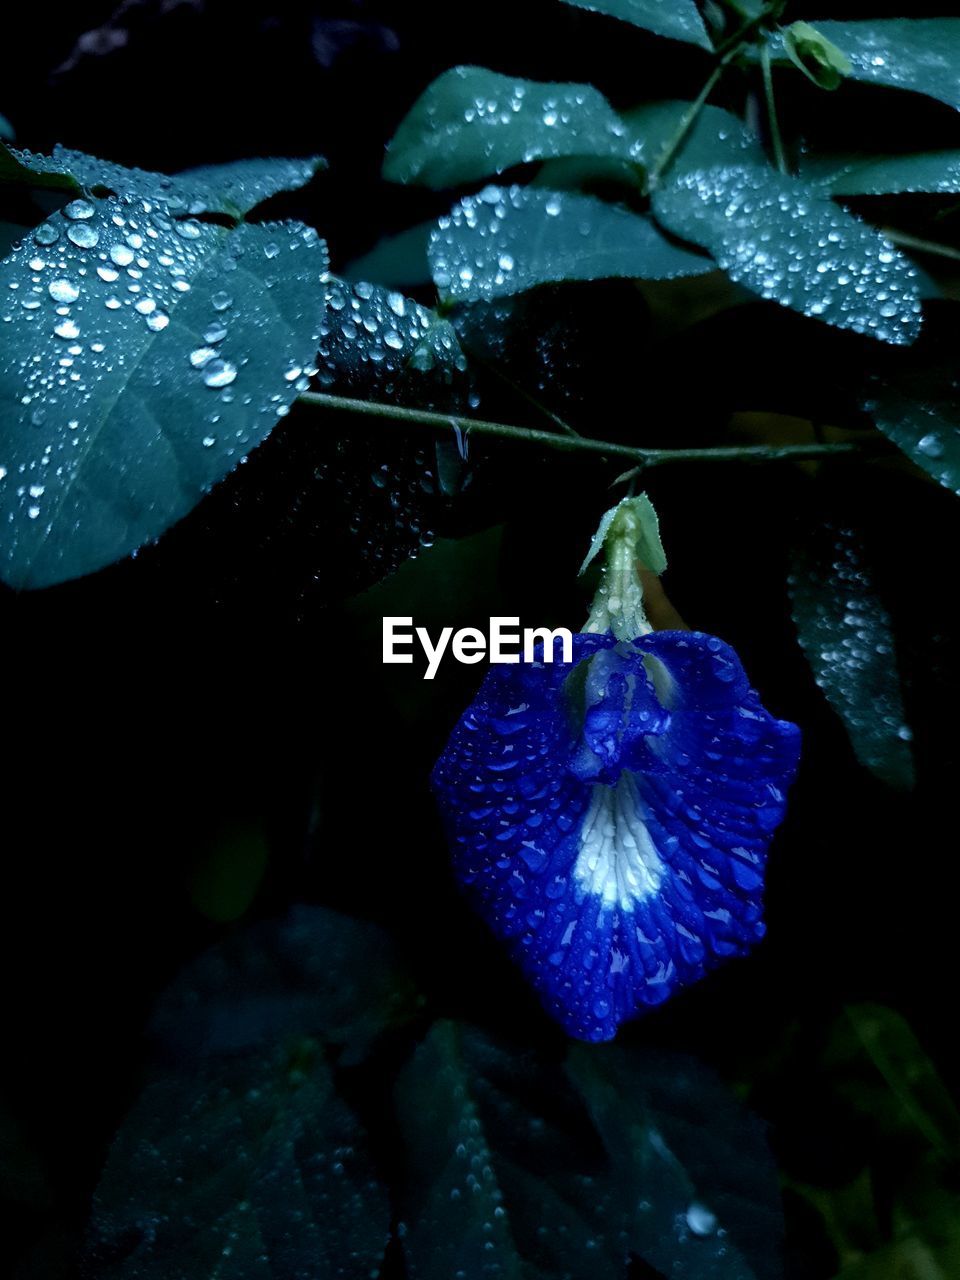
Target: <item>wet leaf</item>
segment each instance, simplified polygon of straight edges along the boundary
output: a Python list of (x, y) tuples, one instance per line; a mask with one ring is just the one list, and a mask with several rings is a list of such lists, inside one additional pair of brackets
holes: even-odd
[(886, 361), (871, 373), (863, 405), (879, 429), (889, 438), (919, 467), (952, 492), (960, 494), (960, 381), (956, 361), (957, 326), (950, 311), (947, 323), (942, 324), (939, 312), (929, 334), (914, 352), (905, 353), (902, 360)]
[(200, 212), (221, 213), (243, 218), (260, 204), (276, 195), (301, 189), (326, 167), (326, 161), (321, 156), (294, 159), (273, 157), (240, 160), (228, 163), (183, 170), (174, 176), (175, 189), (182, 192), (189, 205), (188, 211), (195, 214)]
[(665, 279), (705, 273), (715, 268), (711, 260), (672, 244), (649, 219), (590, 196), (531, 188), (487, 188), (480, 196), (465, 198), (431, 236), (429, 251), (435, 284), (443, 295), (457, 301), (486, 300), (523, 291), (544, 283), (624, 277)]
[[(223, 595), (240, 602), (256, 599), (283, 616), (293, 607), (300, 618), (329, 601), (361, 591), (428, 546), (447, 521), (455, 491), (447, 486), (447, 469), (438, 465), (437, 453), (453, 441), (450, 431), (400, 430), (395, 422), (315, 404), (298, 406), (247, 466), (234, 472), (173, 536)], [(398, 292), (363, 282), (353, 285), (331, 278), (318, 349), (314, 356), (313, 389), (374, 404), (384, 401), (458, 414), (465, 412), (472, 390), (467, 362), (450, 322)]]
[(21, 184), (42, 188), (79, 193), (82, 189), (77, 181), (47, 157), (19, 151), (0, 141), (0, 183)]
[(741, 1277), (773, 1280), (783, 1274), (780, 1258), (783, 1229), (778, 1172), (759, 1122), (741, 1107), (724, 1084), (690, 1057), (623, 1049), (619, 1046), (575, 1047), (569, 1059), (569, 1074), (584, 1099), (610, 1157), (613, 1177), (626, 1204), (640, 1206), (629, 1226), (632, 1250), (664, 1274), (698, 1280)]
[(790, 584), (794, 618), (799, 640), (818, 685), (844, 724), (859, 763), (892, 786), (907, 788), (913, 786), (914, 772), (910, 730), (906, 724), (892, 621), (877, 593), (864, 546), (856, 530), (818, 512), (816, 525), (806, 529), (794, 553)]
[(397, 1106), (406, 1164), (400, 1208), (403, 1248), (410, 1280), (481, 1280), (492, 1272), (518, 1280), (539, 1277), (591, 1280), (596, 1276), (625, 1277), (629, 1248), (625, 1234), (610, 1216), (616, 1192), (606, 1182), (604, 1157), (584, 1113), (558, 1073), (543, 1073), (533, 1059), (505, 1050), (471, 1029), (440, 1022), (434, 1026), (397, 1082)]
[[(766, 164), (766, 156), (760, 139), (739, 117), (723, 109), (707, 104), (701, 108), (673, 160), (669, 172), (675, 175), (683, 171), (725, 164)], [(645, 104), (623, 114), (635, 147), (637, 160), (648, 169), (655, 164), (693, 104), (685, 101), (670, 100)]]
[(247, 1051), (293, 1034), (314, 1037), (327, 1044), (349, 1046), (350, 1055), (356, 1059), (383, 1030), (407, 1020), (416, 1008), (416, 996), (387, 935), (374, 925), (320, 907), (295, 906), (284, 919), (264, 921), (232, 934), (188, 965), (160, 1000), (150, 1031), (164, 1055), (179, 1062)]
[[(649, 103), (622, 113), (632, 144), (632, 161), (602, 156), (571, 157), (546, 161), (534, 179), (534, 185), (551, 189), (578, 189), (615, 198), (621, 192), (625, 195), (643, 193), (644, 171), (652, 169), (693, 104), (679, 99)], [(766, 163), (766, 157), (761, 141), (736, 115), (708, 104), (700, 109), (669, 166), (670, 175), (720, 164)]]
[(295, 224), (242, 225), (234, 231), (146, 212), (117, 199), (72, 201), (41, 226), (0, 267), (4, 319), (8, 321), (0, 369), (0, 513), (3, 521), (2, 578), (15, 587), (43, 587), (81, 576), (131, 553), (169, 528), (266, 437), (297, 395), (303, 370), (314, 358), (325, 308), (325, 250), (314, 232)]
[(520, 164), (562, 156), (599, 155), (630, 159), (630, 147), (623, 121), (596, 89), (588, 85), (544, 83), (502, 75), (479, 67), (462, 66), (447, 71), (429, 86), (402, 122), (388, 148), (383, 175), (390, 181), (424, 185), (437, 189), (465, 184)]
[[(568, 1076), (555, 1064), (499, 1046), (473, 1030), (444, 1022), (434, 1027), (399, 1080), (398, 1109), (408, 1162), (403, 1243), (410, 1276), (424, 1280), (486, 1276), (492, 1263), (505, 1275), (591, 1280), (598, 1275), (624, 1278), (632, 1255), (681, 1280), (746, 1280), (778, 1276), (779, 1191), (775, 1172), (759, 1136), (724, 1089), (687, 1059), (574, 1050)], [(755, 1250), (758, 1263), (755, 1271), (743, 1252)]]
[(149, 1083), (121, 1127), (96, 1192), (82, 1270), (98, 1280), (168, 1280), (175, 1275), (197, 1280), (248, 1280), (315, 1275), (346, 1277), (377, 1276), (389, 1231), (389, 1208), (386, 1190), (376, 1181), (358, 1120), (337, 1096), (319, 1045), (308, 1039), (240, 1058), (206, 1064), (190, 1074), (164, 1076)]
[(920, 330), (921, 312), (916, 269), (877, 232), (831, 202), (812, 185), (754, 166), (711, 168), (677, 175), (654, 193), (653, 204), (656, 217), (668, 230), (707, 249), (731, 278), (763, 297), (841, 328), (852, 329), (892, 344), (911, 343)]
[(617, 18), (658, 35), (698, 45), (703, 48), (710, 49), (711, 44), (698, 9), (693, 0), (566, 0), (566, 2), (591, 11)]
[(812, 176), (834, 195), (876, 195), (910, 193), (929, 193), (952, 194), (960, 192), (960, 150), (946, 150), (870, 159), (854, 159), (838, 164), (821, 160)]
[[(273, 195), (305, 186), (325, 163), (320, 157), (301, 159), (253, 159), (187, 170), (173, 176), (123, 166), (57, 145), (50, 157), (25, 151), (9, 151), (21, 180), (39, 177), (44, 185), (67, 186), (80, 190), (160, 202), (170, 214), (192, 214), (216, 213), (239, 219)], [(9, 160), (0, 155), (0, 175), (16, 176)]]
[[(960, 17), (938, 18), (897, 18), (857, 21), (817, 20), (815, 29), (828, 41), (842, 51), (851, 64), (849, 79), (918, 92), (960, 109)], [(786, 60), (782, 36), (771, 36), (773, 52)]]
[(462, 405), (467, 393), (467, 361), (450, 322), (396, 291), (365, 282), (352, 284), (335, 279), (330, 286), (328, 311), (320, 344), (318, 382), (321, 388), (340, 395), (356, 394), (371, 401), (386, 398), (425, 407), (453, 411)]
[(543, 413), (574, 426), (587, 424), (619, 411), (622, 396), (632, 391), (632, 363), (639, 335), (629, 322), (636, 320), (638, 300), (631, 282), (605, 289), (601, 306), (607, 322), (600, 328), (595, 324), (597, 289), (591, 282), (544, 285), (527, 292), (455, 307), (450, 316), (462, 344), (477, 368), (487, 372), (498, 386), (522, 388), (525, 397), (532, 397)]

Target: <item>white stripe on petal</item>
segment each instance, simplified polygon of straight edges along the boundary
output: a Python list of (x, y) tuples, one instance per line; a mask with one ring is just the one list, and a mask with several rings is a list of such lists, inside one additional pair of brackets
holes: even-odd
[(618, 906), (625, 911), (632, 911), (636, 905), (657, 892), (664, 873), (664, 865), (646, 826), (636, 784), (631, 774), (624, 771), (615, 787), (596, 784), (580, 834), (580, 847), (573, 870), (574, 880), (584, 891), (602, 899), (605, 906)]

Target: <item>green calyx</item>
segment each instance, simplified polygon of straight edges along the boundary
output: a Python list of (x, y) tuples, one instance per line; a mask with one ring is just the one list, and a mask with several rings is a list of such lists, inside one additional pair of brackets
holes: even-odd
[(835, 90), (853, 70), (847, 55), (809, 23), (797, 21), (783, 31), (783, 41), (785, 52), (799, 70), (822, 89)]
[(640, 570), (649, 570), (659, 575), (665, 570), (667, 562), (660, 537), (658, 516), (646, 493), (623, 500), (604, 514), (580, 571), (584, 572), (602, 549), (604, 553), (601, 581), (593, 601), (588, 619), (583, 629), (585, 633), (612, 633), (619, 641), (631, 640), (652, 630), (643, 608), (643, 587)]

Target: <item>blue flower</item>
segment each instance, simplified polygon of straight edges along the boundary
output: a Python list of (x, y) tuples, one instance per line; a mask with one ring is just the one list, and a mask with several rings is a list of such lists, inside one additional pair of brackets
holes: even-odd
[[(799, 762), (799, 730), (765, 711), (731, 648), (715, 637), (688, 631), (650, 632), (635, 592), (628, 616), (609, 609), (628, 595), (626, 579), (608, 579), (592, 615), (613, 629), (574, 637), (573, 664), (562, 664), (557, 640), (555, 660), (492, 667), (436, 764), (432, 780), (450, 838), (456, 873), (490, 928), (503, 940), (552, 1015), (575, 1037), (595, 1041), (613, 1038), (620, 1023), (695, 981), (725, 958), (743, 953), (763, 936), (762, 897), (767, 846), (785, 811), (785, 793)], [(647, 633), (624, 640), (627, 624)]]

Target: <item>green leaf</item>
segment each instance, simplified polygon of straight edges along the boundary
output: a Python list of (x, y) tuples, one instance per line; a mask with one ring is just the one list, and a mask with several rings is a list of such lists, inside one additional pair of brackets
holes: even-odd
[(295, 906), (284, 919), (264, 921), (232, 934), (188, 965), (161, 998), (151, 1028), (165, 1055), (181, 1062), (246, 1051), (290, 1035), (308, 1035), (331, 1045), (348, 1045), (351, 1058), (359, 1058), (371, 1042), (385, 1030), (406, 1021), (418, 1007), (415, 993), (387, 935), (374, 925), (316, 906)]
[[(858, 21), (817, 20), (816, 28), (822, 37), (843, 52), (851, 66), (849, 79), (918, 92), (960, 109), (960, 18), (938, 18), (898, 18)], [(785, 62), (788, 56), (781, 35), (771, 37), (773, 53)]]
[(654, 215), (668, 230), (707, 249), (732, 278), (760, 295), (804, 314), (896, 345), (912, 342), (920, 330), (921, 310), (916, 270), (882, 235), (833, 203), (810, 184), (755, 166), (713, 168), (682, 173), (653, 193)]
[(915, 1230), (887, 1246), (845, 1264), (836, 1275), (835, 1280), (950, 1280), (960, 1273), (960, 1204), (955, 1204), (951, 1214), (938, 1216), (917, 1226)]
[(189, 872), (189, 897), (194, 908), (210, 920), (223, 923), (239, 920), (251, 907), (263, 880), (269, 860), (269, 845), (259, 825), (248, 821), (228, 824), (216, 832), (215, 836), (201, 849)]
[(702, 274), (714, 269), (712, 261), (671, 243), (648, 218), (589, 196), (530, 188), (488, 188), (478, 196), (463, 199), (432, 235), (429, 248), (433, 278), (442, 295), (457, 301), (489, 300), (551, 282), (629, 277), (663, 279)]
[(564, 156), (597, 155), (630, 159), (630, 147), (623, 121), (596, 89), (588, 85), (543, 83), (503, 75), (480, 67), (462, 66), (447, 71), (429, 86), (402, 122), (388, 148), (383, 173), (388, 180), (440, 189), (471, 182), (515, 165)]
[(804, 534), (794, 553), (790, 581), (793, 615), (800, 643), (819, 686), (843, 723), (858, 761), (892, 787), (911, 788), (914, 782), (913, 760), (896, 661), (896, 647), (891, 620), (877, 593), (862, 542), (855, 530), (824, 515), (818, 506), (816, 521)]
[(782, 33), (783, 47), (788, 57), (803, 74), (820, 88), (828, 90), (835, 90), (852, 71), (852, 64), (843, 52), (823, 35), (821, 31), (806, 22), (798, 21), (790, 25)]
[(150, 1082), (127, 1117), (110, 1152), (95, 1196), (83, 1269), (102, 1280), (166, 1280), (179, 1275), (194, 1280), (268, 1280), (277, 1276), (378, 1275), (387, 1240), (390, 1212), (386, 1192), (375, 1178), (360, 1123), (336, 1094), (319, 1044), (301, 1040), (260, 1053), (208, 1064), (182, 1075), (169, 1074)]
[(960, 150), (945, 150), (869, 159), (855, 158), (842, 163), (820, 157), (811, 173), (804, 176), (811, 176), (834, 195), (849, 196), (915, 193), (952, 194), (960, 192)]
[(190, 213), (220, 213), (242, 218), (262, 203), (276, 195), (301, 189), (326, 168), (326, 162), (320, 155), (306, 158), (266, 158), (246, 159), (218, 165), (199, 167), (181, 171), (173, 179), (174, 189), (182, 194)]
[(176, 223), (158, 209), (145, 214), (120, 200), (70, 202), (0, 265), (0, 295), (6, 328), (0, 367), (0, 577), (15, 587), (43, 587), (87, 574), (136, 550), (171, 526), (267, 436), (298, 394), (303, 369), (314, 359), (325, 310), (325, 250), (315, 233), (295, 224), (242, 225), (234, 231), (190, 221)]
[(435, 1025), (397, 1081), (397, 1108), (406, 1165), (400, 1207), (403, 1248), (410, 1280), (482, 1280), (494, 1273), (515, 1280), (564, 1276), (568, 1280), (625, 1279), (629, 1245), (609, 1216), (616, 1189), (607, 1184), (604, 1155), (580, 1106), (558, 1072), (544, 1072), (531, 1057), (509, 1052), (472, 1030), (445, 1021)]
[[(688, 170), (711, 167), (722, 164), (766, 164), (766, 156), (760, 139), (739, 117), (723, 109), (707, 104), (697, 114), (671, 164), (669, 172), (675, 175)], [(654, 165), (679, 128), (684, 116), (694, 104), (686, 101), (668, 100), (646, 104), (624, 113), (637, 161), (648, 169)]]
[(698, 9), (693, 0), (565, 0), (577, 7), (614, 17), (658, 35), (694, 44), (709, 50), (712, 46)]
[(960, 1114), (950, 1088), (905, 1018), (896, 1009), (870, 1002), (847, 1006), (831, 1027), (819, 1061), (832, 1092), (859, 1117), (868, 1130), (870, 1146), (876, 1151), (893, 1150), (899, 1153), (898, 1181), (905, 1200), (901, 1207), (903, 1218), (922, 1217), (930, 1176), (949, 1172), (960, 1153)]
[(56, 162), (46, 157), (16, 150), (0, 142), (0, 182), (79, 193), (81, 189), (80, 184), (72, 177), (61, 169)]
[[(613, 192), (638, 193), (643, 191), (643, 169), (651, 169), (679, 128), (683, 118), (694, 104), (685, 101), (669, 100), (650, 103), (623, 113), (623, 119), (629, 131), (634, 159), (630, 162), (601, 156), (563, 158), (545, 162), (533, 181), (534, 185), (554, 189), (579, 189), (598, 194)], [(721, 164), (766, 163), (766, 156), (760, 139), (735, 114), (707, 104), (701, 108), (670, 165), (670, 174)]]
[(467, 362), (451, 322), (397, 292), (362, 281), (353, 285), (335, 279), (330, 283), (329, 318), (324, 327), (319, 353), (318, 385), (332, 393), (371, 399), (385, 398), (422, 407), (451, 411), (462, 405), (467, 394)]
[(187, 170), (172, 176), (123, 166), (57, 145), (51, 157), (23, 151), (8, 151), (6, 159), (0, 154), (0, 177), (17, 178), (22, 181), (41, 179), (43, 185), (62, 186), (103, 194), (110, 193), (125, 198), (160, 202), (172, 214), (220, 214), (240, 219), (261, 203), (280, 192), (298, 189), (306, 184), (325, 163), (320, 157), (301, 159), (254, 159)]
[(872, 373), (863, 403), (878, 429), (894, 442), (916, 465), (952, 492), (960, 494), (960, 380), (957, 373), (956, 344), (959, 336), (955, 313), (951, 307), (943, 324), (939, 312), (936, 327), (914, 352), (904, 353), (905, 359), (886, 361)]
[(628, 1227), (631, 1249), (665, 1275), (701, 1280), (774, 1280), (782, 1275), (780, 1257), (783, 1228), (778, 1173), (759, 1123), (739, 1105), (725, 1085), (693, 1059), (682, 1055), (644, 1052), (612, 1046), (575, 1046), (569, 1058), (568, 1073), (585, 1102), (608, 1153), (612, 1177), (625, 1204), (639, 1206)]
[(893, 1094), (902, 1117), (908, 1119), (931, 1145), (945, 1156), (956, 1157), (960, 1152), (960, 1113), (949, 1090), (905, 1019), (893, 1009), (875, 1004), (848, 1005), (845, 1012), (859, 1043)]

